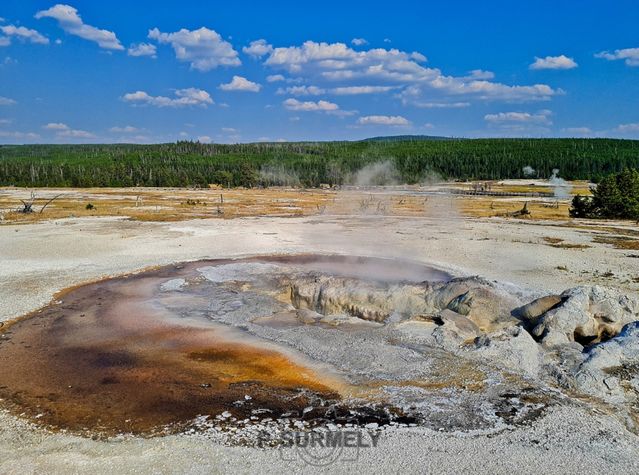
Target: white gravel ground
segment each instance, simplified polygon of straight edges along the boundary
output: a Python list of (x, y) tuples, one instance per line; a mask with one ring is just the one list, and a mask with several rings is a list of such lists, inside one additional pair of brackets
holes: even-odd
[[(109, 218), (73, 219), (30, 225), (0, 225), (0, 322), (9, 320), (48, 303), (54, 293), (75, 284), (176, 261), (260, 254), (306, 252), (333, 252), (388, 257), (399, 256), (432, 263), (458, 273), (477, 274), (542, 292), (559, 291), (583, 283), (601, 283), (636, 292), (637, 260), (626, 257), (630, 252), (591, 242), (592, 235), (577, 229), (512, 221), (492, 220), (323, 216), (307, 218), (251, 218), (231, 220), (203, 220), (174, 223), (141, 223)], [(221, 446), (202, 436), (175, 436), (150, 439), (130, 438), (105, 443), (62, 434), (49, 434), (7, 414), (0, 412), (0, 473), (219, 473), (347, 472), (396, 473), (607, 473), (639, 473), (639, 439), (611, 417), (578, 409), (556, 407), (531, 426), (490, 435), (446, 434), (415, 428), (383, 433), (378, 449), (361, 449), (357, 461), (341, 460), (320, 470), (299, 460), (282, 460), (279, 451)], [(544, 244), (543, 237), (557, 237), (571, 243), (586, 243), (594, 246), (587, 249), (557, 249)], [(612, 278), (600, 275), (609, 271), (615, 274)]]

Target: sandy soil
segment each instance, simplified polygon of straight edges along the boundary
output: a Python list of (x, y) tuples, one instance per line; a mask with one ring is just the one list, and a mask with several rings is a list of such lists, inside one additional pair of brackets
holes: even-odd
[[(7, 321), (48, 303), (56, 292), (76, 284), (159, 265), (188, 260), (263, 254), (308, 252), (343, 253), (385, 257), (402, 257), (433, 264), (461, 275), (479, 275), (525, 288), (540, 294), (557, 291), (585, 283), (598, 283), (637, 292), (639, 275), (637, 251), (622, 248), (600, 237), (637, 236), (639, 229), (626, 223), (549, 222), (463, 217), (452, 208), (435, 206), (424, 216), (339, 215), (329, 214), (300, 217), (246, 217), (229, 220), (203, 219), (174, 222), (135, 222), (113, 217), (89, 217), (0, 226), (0, 321)], [(439, 433), (419, 428), (383, 432), (378, 449), (360, 449), (357, 461), (340, 461), (322, 470), (336, 472), (363, 470), (374, 472), (501, 473), (601, 473), (614, 470), (624, 473), (639, 473), (639, 439), (615, 419), (589, 411), (558, 406), (532, 425), (489, 435)], [(231, 471), (245, 473), (317, 472), (298, 458), (283, 461), (278, 451), (221, 446), (196, 434), (149, 439), (126, 437), (106, 442), (46, 432), (5, 413), (0, 413), (0, 473), (214, 473)]]

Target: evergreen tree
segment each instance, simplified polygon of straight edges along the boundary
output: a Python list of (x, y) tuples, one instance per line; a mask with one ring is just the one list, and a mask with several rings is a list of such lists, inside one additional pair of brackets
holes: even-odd
[(602, 179), (593, 193), (593, 201), (592, 205), (594, 213), (600, 217), (605, 218), (618, 218), (622, 216), (623, 212), (623, 198), (617, 182), (617, 175), (609, 175)]
[(621, 173), (609, 175), (603, 178), (593, 192), (592, 198), (577, 196), (573, 197), (572, 206), (569, 212), (571, 217), (580, 218), (586, 218), (632, 219), (639, 221), (639, 173), (636, 169), (626, 168)]
[(572, 205), (569, 211), (570, 216), (574, 218), (587, 218), (592, 216), (592, 198), (582, 196), (578, 194), (574, 197), (572, 201)]

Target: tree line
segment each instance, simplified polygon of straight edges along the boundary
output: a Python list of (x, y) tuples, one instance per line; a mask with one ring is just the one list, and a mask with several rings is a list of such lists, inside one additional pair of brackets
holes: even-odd
[(416, 183), (433, 178), (468, 180), (491, 180), (511, 178), (548, 178), (556, 168), (562, 178), (598, 181), (608, 175), (639, 166), (639, 141), (607, 139), (479, 139), (407, 140), (373, 140), (354, 142), (320, 142), (264, 143), (226, 145), (183, 141), (175, 143), (147, 145), (123, 144), (69, 145), (0, 145), (0, 186), (50, 187), (120, 187), (143, 186), (182, 187), (216, 184), (229, 187), (247, 187), (281, 185), (316, 187), (321, 184), (338, 185), (349, 183), (358, 170), (374, 162), (387, 161), (393, 164), (401, 180), (406, 183)]

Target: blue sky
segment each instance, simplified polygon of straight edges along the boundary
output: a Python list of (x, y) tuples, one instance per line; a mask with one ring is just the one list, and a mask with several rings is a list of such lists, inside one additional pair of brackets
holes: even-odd
[(639, 137), (639, 5), (636, 1), (530, 1), (314, 2), (261, 2), (75, 1), (68, 3), (3, 0), (0, 10), (0, 143), (166, 142), (184, 139), (223, 143), (286, 140), (352, 140), (378, 135), (419, 134), (465, 137), (521, 136), (526, 137)]

